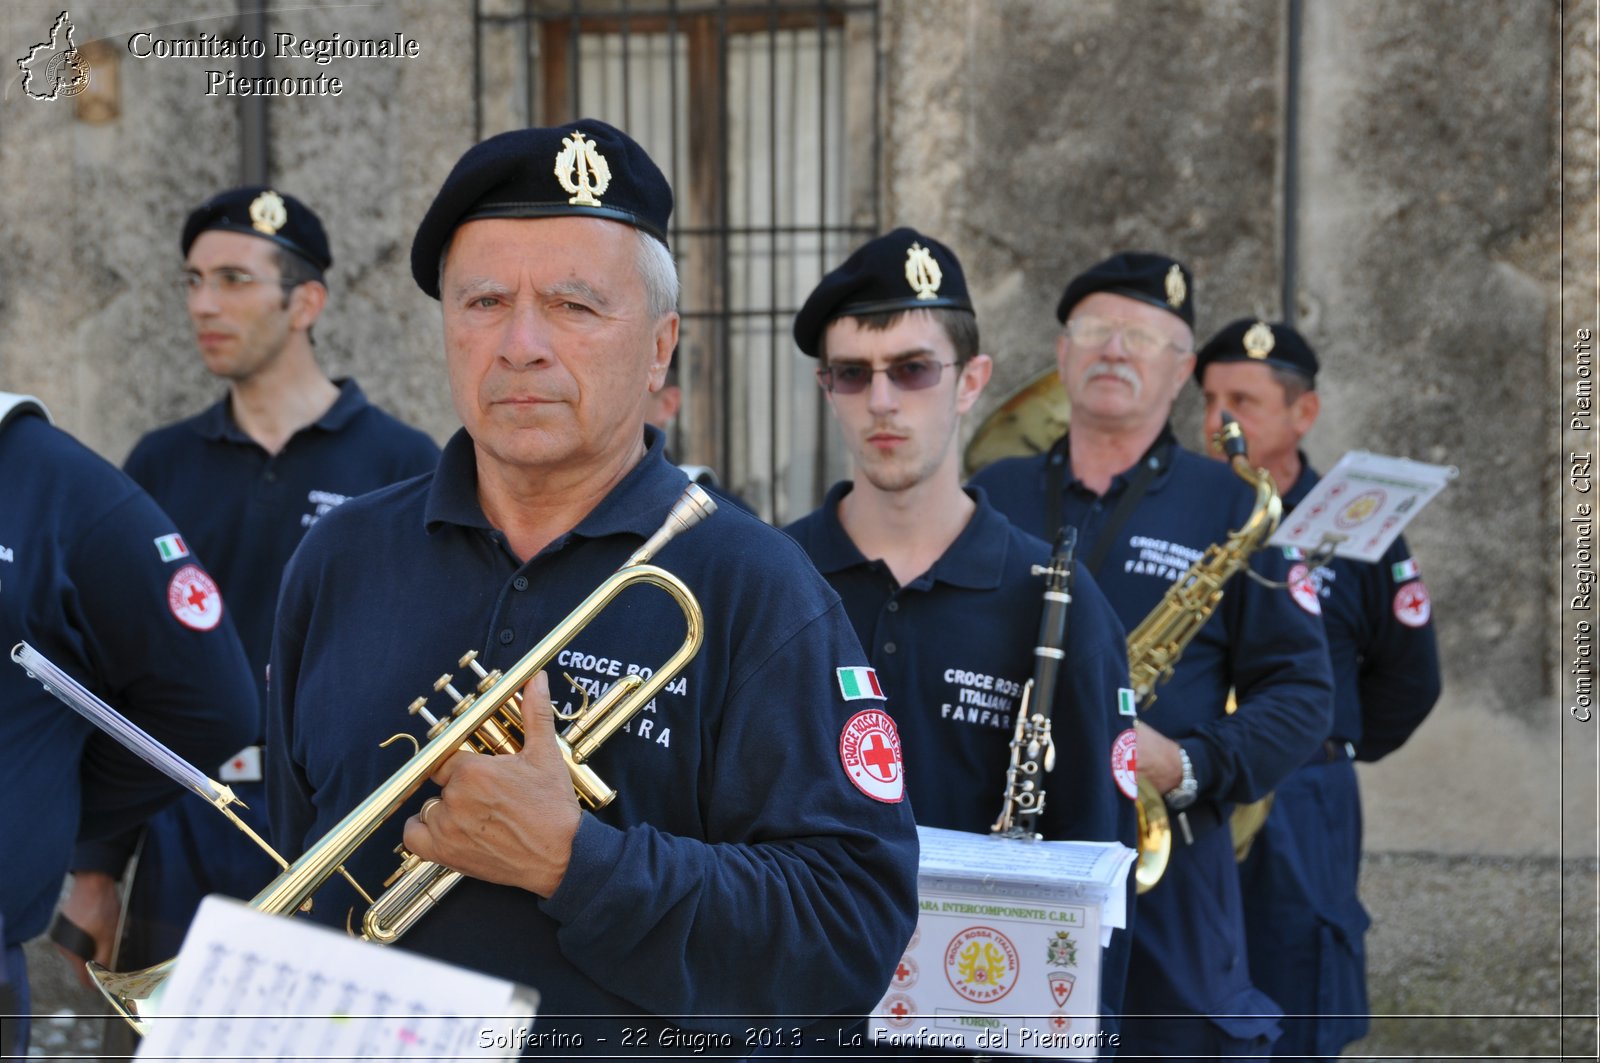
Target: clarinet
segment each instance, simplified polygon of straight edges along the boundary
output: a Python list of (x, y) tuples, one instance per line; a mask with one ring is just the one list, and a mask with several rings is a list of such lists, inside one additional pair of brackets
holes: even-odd
[(1046, 803), (1042, 775), (1054, 770), (1055, 754), (1050, 715), (1067, 634), (1071, 600), (1073, 558), (1076, 542), (1076, 529), (1065, 525), (1059, 534), (1048, 566), (1032, 566), (1032, 575), (1045, 577), (1044, 600), (1036, 648), (1034, 675), (1023, 688), (1007, 772), (1003, 808), (990, 830), (1000, 837), (1039, 840), (1034, 826)]

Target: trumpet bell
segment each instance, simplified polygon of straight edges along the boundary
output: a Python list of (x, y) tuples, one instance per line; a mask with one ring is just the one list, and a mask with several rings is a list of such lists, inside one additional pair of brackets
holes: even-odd
[(114, 972), (92, 961), (87, 966), (91, 978), (115, 1011), (142, 1036), (149, 1034), (149, 1019), (159, 1014), (159, 1004), (167, 979), (175, 968), (175, 957), (143, 969), (127, 972)]
[(1170, 859), (1172, 842), (1171, 827), (1163, 796), (1142, 773), (1138, 778), (1138, 798), (1136, 802), (1138, 829), (1139, 854), (1135, 872), (1138, 893), (1143, 894), (1156, 885), (1164, 874)]

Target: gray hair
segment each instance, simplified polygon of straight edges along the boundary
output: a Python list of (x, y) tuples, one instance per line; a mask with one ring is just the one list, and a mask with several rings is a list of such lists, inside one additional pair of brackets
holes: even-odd
[[(652, 319), (658, 319), (676, 310), (679, 296), (679, 280), (674, 257), (665, 244), (641, 230), (635, 230), (638, 241), (635, 263), (646, 290), (647, 309)], [(438, 287), (443, 291), (443, 275), (446, 261), (453, 239), (453, 233), (441, 249), (438, 265)]]
[(637, 230), (639, 245), (636, 260), (637, 267), (646, 289), (648, 311), (652, 319), (658, 319), (676, 310), (679, 296), (679, 280), (673, 255), (664, 243), (641, 230)]

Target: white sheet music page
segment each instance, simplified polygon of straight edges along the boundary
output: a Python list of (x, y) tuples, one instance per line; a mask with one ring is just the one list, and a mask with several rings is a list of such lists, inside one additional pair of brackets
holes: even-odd
[(1456, 476), (1457, 469), (1357, 450), (1347, 453), (1282, 520), (1268, 545), (1298, 549), (1306, 555), (1322, 552), (1331, 544), (1337, 556), (1375, 563), (1422, 508)]
[(301, 919), (265, 915), (229, 898), (206, 897), (180, 951), (175, 971), (163, 989), (158, 1012), (137, 1053), (138, 1059), (273, 1060), (503, 1059), (516, 1057), (529, 1040), (537, 996), (531, 989), (397, 949), (376, 946)]

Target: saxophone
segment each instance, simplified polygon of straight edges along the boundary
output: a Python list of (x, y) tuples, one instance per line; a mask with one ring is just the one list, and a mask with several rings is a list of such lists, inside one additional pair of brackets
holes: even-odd
[[(1249, 465), (1243, 432), (1230, 414), (1222, 413), (1222, 426), (1214, 441), (1225, 454), (1232, 470), (1255, 489), (1256, 501), (1248, 520), (1222, 543), (1211, 545), (1199, 560), (1173, 584), (1153, 610), (1128, 636), (1130, 678), (1141, 715), (1156, 700), (1155, 688), (1170, 678), (1183, 651), (1221, 602), (1225, 583), (1247, 565), (1250, 555), (1266, 543), (1281, 519), (1282, 504), (1269, 473)], [(1139, 892), (1144, 894), (1160, 880), (1170, 859), (1171, 829), (1163, 796), (1142, 772), (1138, 774), (1139, 859), (1135, 873)]]

